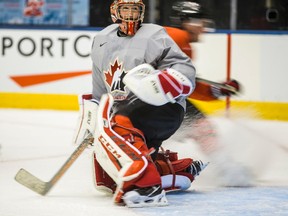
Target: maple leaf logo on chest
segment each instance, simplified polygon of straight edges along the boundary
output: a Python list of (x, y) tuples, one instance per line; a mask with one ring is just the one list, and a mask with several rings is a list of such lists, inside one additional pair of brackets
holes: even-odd
[(104, 71), (105, 79), (106, 83), (110, 86), (110, 89), (111, 93), (116, 92), (120, 92), (125, 93), (125, 84), (123, 83), (123, 79), (126, 74), (125, 70), (123, 70), (123, 65), (117, 61), (119, 60), (117, 58), (114, 63), (115, 64), (110, 64), (110, 68), (106, 71)]

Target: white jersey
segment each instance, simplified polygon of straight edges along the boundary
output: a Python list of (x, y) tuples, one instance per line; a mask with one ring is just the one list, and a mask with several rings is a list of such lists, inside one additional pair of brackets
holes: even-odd
[[(184, 74), (192, 83), (195, 88), (195, 69), (190, 58), (185, 55), (167, 33), (163, 27), (153, 24), (143, 24), (134, 36), (121, 37), (117, 35), (119, 24), (113, 24), (100, 31), (94, 38), (91, 56), (93, 63), (93, 99), (100, 100), (101, 96), (106, 93), (111, 93), (116, 101), (120, 101), (125, 100), (133, 95), (122, 81), (126, 73), (133, 68), (141, 64), (146, 63), (151, 64), (156, 69), (162, 70), (168, 68), (172, 68)], [(185, 105), (185, 98), (181, 98), (176, 101), (184, 107)]]

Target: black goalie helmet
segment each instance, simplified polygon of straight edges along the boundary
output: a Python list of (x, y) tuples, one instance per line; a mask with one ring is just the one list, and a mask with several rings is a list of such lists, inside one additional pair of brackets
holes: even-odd
[(177, 16), (182, 19), (186, 19), (191, 17), (194, 18), (203, 18), (204, 15), (202, 9), (201, 5), (199, 3), (188, 1), (177, 1), (179, 2), (175, 2), (172, 7), (172, 14)]
[(172, 5), (170, 19), (171, 25), (175, 27), (181, 28), (183, 22), (186, 21), (196, 21), (202, 19), (200, 20), (205, 20), (204, 24), (206, 25), (207, 24), (208, 25), (203, 28), (207, 27), (212, 29), (212, 32), (215, 24), (208, 14), (206, 9), (201, 5), (198, 3), (194, 1), (177, 1)]

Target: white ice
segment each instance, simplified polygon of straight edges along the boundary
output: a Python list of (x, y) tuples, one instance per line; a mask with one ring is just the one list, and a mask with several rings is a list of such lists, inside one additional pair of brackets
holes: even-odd
[[(253, 216), (288, 215), (288, 144), (287, 140), (288, 122), (259, 120), (239, 117), (235, 118), (215, 117), (211, 118), (219, 130), (220, 141), (225, 145), (224, 153), (219, 153), (222, 165), (230, 170), (225, 175), (219, 176), (216, 171), (220, 168), (211, 162), (207, 168), (196, 179), (188, 191), (168, 194), (169, 207), (162, 207), (131, 209), (113, 204), (111, 196), (96, 191), (92, 181), (90, 157), (92, 149), (87, 149), (78, 159), (46, 196), (41, 196), (21, 185), (14, 180), (14, 176), (20, 168), (24, 168), (42, 180), (48, 181), (66, 160), (76, 147), (72, 145), (72, 140), (78, 112), (21, 110), (13, 109), (0, 109), (0, 216), (29, 216), (33, 215), (50, 216), (92, 216), (116, 215), (120, 216), (173, 215), (222, 215), (226, 216), (249, 215)], [(188, 139), (181, 140), (171, 140), (163, 146), (178, 151), (180, 156), (188, 156), (209, 161), (209, 157), (200, 151), (196, 143)], [(249, 187), (222, 187), (236, 181), (243, 186), (248, 181), (253, 185)], [(248, 178), (242, 168), (248, 169), (253, 175)], [(230, 160), (226, 160), (228, 155), (233, 162), (230, 167)]]

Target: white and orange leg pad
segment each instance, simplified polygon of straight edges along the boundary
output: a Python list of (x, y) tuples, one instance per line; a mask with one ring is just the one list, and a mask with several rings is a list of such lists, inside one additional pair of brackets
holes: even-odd
[(140, 151), (113, 130), (110, 123), (111, 122), (110, 115), (111, 108), (113, 104), (113, 97), (109, 94), (107, 94), (102, 96), (98, 109), (96, 121), (96, 126), (97, 125), (94, 138), (94, 150), (97, 160), (99, 164), (108, 175), (114, 180), (117, 185), (116, 190), (114, 194), (114, 202), (121, 202), (122, 195), (124, 194), (123, 187), (125, 183), (133, 180), (140, 176), (144, 171), (148, 165), (148, 162), (145, 156), (142, 155)]
[(73, 142), (75, 145), (79, 145), (85, 138), (90, 131), (93, 135), (94, 134), (96, 127), (96, 121), (98, 106), (99, 102), (95, 100), (92, 99), (92, 94), (81, 94), (83, 95), (79, 95), (78, 99), (79, 103), (79, 115), (77, 125), (75, 131)]

